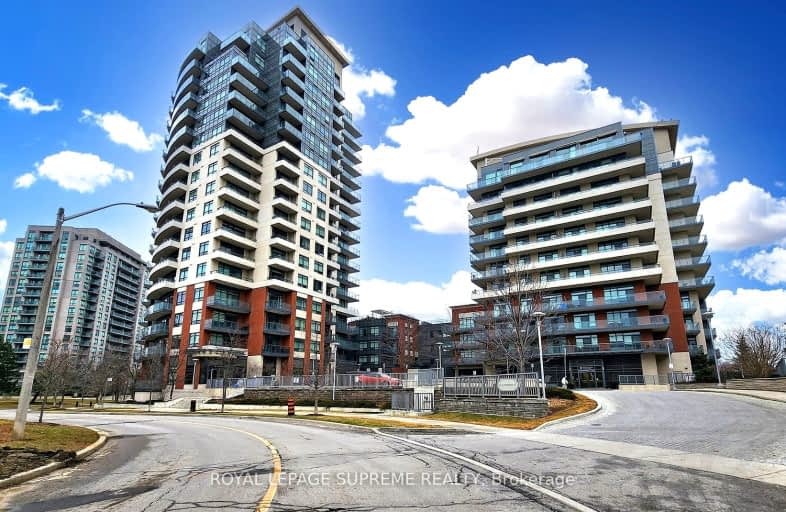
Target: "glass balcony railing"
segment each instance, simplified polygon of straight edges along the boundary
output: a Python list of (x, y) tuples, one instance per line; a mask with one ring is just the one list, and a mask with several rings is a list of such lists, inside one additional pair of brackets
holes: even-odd
[(502, 171), (468, 184), (467, 189), (469, 191), (499, 183), (505, 178), (523, 173), (543, 167), (569, 161), (573, 159), (609, 149), (618, 147), (641, 140), (641, 135), (639, 132), (611, 139), (598, 141), (584, 145), (563, 154), (548, 156), (533, 160), (526, 161)]

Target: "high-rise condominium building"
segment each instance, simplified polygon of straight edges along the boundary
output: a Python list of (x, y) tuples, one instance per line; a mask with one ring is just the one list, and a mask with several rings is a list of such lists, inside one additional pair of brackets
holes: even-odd
[(179, 70), (171, 107), (160, 184), (160, 207), (153, 242), (145, 341), (148, 353), (177, 355), (176, 389), (196, 389), (219, 375), (221, 351), (234, 350), (247, 359), (246, 376), (306, 374), (334, 340), (346, 345), (346, 337), (335, 333), (335, 323), (346, 324), (354, 294), (359, 222), (359, 130), (343, 104), (342, 70), (349, 62), (304, 12), (295, 8), (265, 31), (252, 22), (223, 41), (209, 32), (186, 57)]
[[(711, 262), (704, 252), (708, 241), (701, 234), (702, 224), (691, 158), (675, 158), (678, 122), (668, 121), (631, 125), (615, 124), (587, 131), (543, 138), (480, 154), (471, 159), (479, 178), (467, 188), (475, 202), (470, 205), (471, 253), (474, 283), (483, 288), (473, 298), (485, 308), (480, 312), (467, 307), (460, 312), (456, 362), (467, 361), (463, 369), (481, 368), (479, 348), (473, 333), (479, 319), (504, 317), (508, 313), (499, 297), (514, 276), (525, 277), (532, 289), (537, 289), (539, 306), (548, 311), (544, 332), (547, 378), (557, 383), (564, 373), (581, 385), (614, 385), (621, 375), (669, 375), (669, 356), (675, 372), (691, 373), (690, 354), (708, 350), (702, 313), (706, 311), (705, 300), (715, 283), (707, 274)], [(462, 359), (462, 342), (471, 356)]]
[[(100, 360), (106, 355), (114, 353), (128, 355), (130, 364), (137, 333), (139, 312), (142, 300), (145, 265), (137, 253), (98, 229), (68, 227), (64, 225), (56, 255), (57, 260), (46, 315), (41, 347), (40, 360), (44, 360), (51, 340), (57, 340), (67, 345), (72, 352), (86, 359)], [(27, 352), (23, 347), (24, 340), (32, 336), (46, 269), (52, 250), (54, 226), (30, 225), (23, 238), (16, 239), (0, 317), (0, 334), (14, 347), (20, 372), (24, 369)]]

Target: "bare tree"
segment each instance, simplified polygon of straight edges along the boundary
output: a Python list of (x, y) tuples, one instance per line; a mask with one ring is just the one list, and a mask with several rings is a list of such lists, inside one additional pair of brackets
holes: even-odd
[(784, 352), (786, 348), (786, 333), (783, 328), (767, 324), (759, 324), (746, 327), (738, 327), (727, 332), (722, 339), (725, 345), (730, 351), (735, 364), (745, 376), (755, 378), (771, 376), (784, 357)]
[(223, 338), (223, 345), (218, 352), (217, 359), (220, 365), (222, 378), (222, 388), (221, 407), (220, 412), (223, 414), (230, 377), (238, 370), (240, 362), (245, 361), (245, 356), (247, 356), (246, 346), (247, 342), (247, 331), (238, 325), (232, 332)]
[(35, 383), (39, 390), (42, 397), (38, 423), (42, 422), (45, 408), (50, 394), (56, 401), (56, 396), (63, 391), (67, 384), (74, 360), (68, 345), (59, 339), (49, 341), (46, 358), (39, 366), (35, 375)]
[(175, 348), (170, 350), (168, 368), (168, 373), (167, 380), (169, 387), (169, 398), (170, 402), (173, 398), (173, 395), (176, 383), (177, 375), (180, 365), (180, 354), (179, 349)]
[[(485, 301), (486, 313), (477, 319), (483, 326), (476, 333), (476, 340), (482, 343), (487, 353), (487, 360), (492, 363), (504, 363), (508, 372), (513, 364), (519, 372), (525, 371), (526, 363), (538, 354), (537, 322), (534, 313), (539, 311), (551, 316), (552, 312), (543, 301), (543, 288), (541, 283), (525, 265), (518, 265), (500, 270), (498, 279), (492, 281), (490, 289), (495, 293)], [(546, 324), (544, 322), (542, 336), (546, 334)]]
[(309, 388), (311, 389), (314, 403), (314, 415), (318, 415), (318, 408), (319, 394), (320, 390), (324, 385), (323, 373), (319, 354), (316, 354), (318, 358), (311, 358), (311, 371), (305, 381)]

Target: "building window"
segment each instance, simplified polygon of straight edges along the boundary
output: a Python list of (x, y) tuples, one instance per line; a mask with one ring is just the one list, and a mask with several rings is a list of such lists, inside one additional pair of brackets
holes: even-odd
[(628, 286), (624, 286), (605, 288), (604, 291), (604, 300), (609, 303), (624, 302), (628, 301), (633, 297), (635, 293), (633, 284)]
[(323, 288), (323, 284), (322, 281), (314, 279), (313, 282), (313, 290), (316, 292), (322, 292)]
[(204, 287), (197, 287), (196, 289), (195, 287), (194, 302), (203, 300), (204, 294)]
[(544, 252), (538, 253), (538, 262), (542, 263), (558, 259), (558, 252), (556, 251), (551, 251), (547, 252)]
[(180, 305), (184, 304), (185, 298), (185, 291), (178, 291), (176, 297), (176, 305)]
[(205, 192), (206, 194), (210, 194), (214, 192), (215, 190), (215, 181), (211, 181), (206, 184)]
[(191, 173), (190, 182), (190, 183), (194, 183), (200, 179), (200, 171), (198, 170)]
[(311, 333), (314, 334), (321, 333), (321, 323), (318, 321), (312, 321), (311, 324)]
[(322, 310), (322, 303), (316, 300), (312, 301), (312, 312), (316, 314), (321, 314)]
[(186, 221), (192, 221), (195, 215), (195, 208), (189, 208), (186, 213)]
[(327, 196), (325, 192), (320, 190), (319, 190), (317, 194), (317, 198), (319, 202), (323, 203), (323, 204), (327, 202)]
[(204, 263), (201, 263), (197, 264), (196, 269), (196, 277), (201, 277), (205, 275), (206, 273), (206, 263), (202, 262)]
[(310, 196), (313, 195), (313, 185), (310, 183), (304, 181), (303, 184), (303, 191), (305, 194)]
[(188, 201), (188, 202), (192, 202), (196, 200), (197, 198), (198, 191), (195, 189), (190, 191), (189, 190)]
[(199, 324), (201, 321), (202, 313), (201, 309), (197, 309), (197, 310), (192, 311), (191, 318), (191, 324)]
[(614, 240), (599, 242), (598, 247), (598, 251), (601, 252), (624, 249), (628, 247), (628, 239), (618, 239)]
[(301, 268), (308, 269), (309, 267), (309, 258), (305, 256), (301, 255), (299, 257), (299, 265)]
[(593, 304), (593, 298), (591, 290), (582, 290), (580, 291), (575, 291), (571, 293), (571, 303), (574, 305), (578, 305)]
[(211, 145), (209, 149), (209, 155), (210, 157), (215, 156), (217, 153), (218, 155), (220, 143), (216, 143), (212, 145)]
[(315, 243), (315, 253), (319, 255), (324, 255), (324, 245), (319, 243)]
[(295, 319), (294, 325), (294, 329), (297, 331), (305, 331), (306, 329), (306, 319), (297, 317)]
[(188, 268), (184, 268), (179, 271), (179, 281), (183, 281), (187, 279), (188, 277)]
[(299, 310), (306, 311), (307, 307), (307, 299), (302, 297), (297, 297), (296, 300), (296, 309)]
[(301, 228), (305, 230), (306, 231), (310, 231), (311, 229), (311, 222), (309, 219), (305, 218), (301, 218)]
[(322, 262), (316, 261), (314, 263), (314, 270), (316, 273), (323, 274), (324, 272), (324, 266)]
[(306, 250), (310, 249), (310, 239), (306, 237), (302, 236), (300, 236), (299, 243), (301, 248), (306, 249)]
[(325, 237), (325, 229), (323, 226), (317, 225), (316, 227), (316, 231), (315, 231), (317, 236), (323, 238)]
[(308, 278), (307, 276), (302, 274), (298, 274), (298, 277), (297, 282), (298, 286), (306, 288), (308, 287)]
[(309, 165), (308, 164), (304, 164), (304, 174), (309, 177), (313, 177), (314, 173), (314, 169)]
[(190, 257), (191, 252), (191, 248), (189, 247), (187, 248), (183, 248), (181, 251), (181, 261), (185, 261), (189, 259)]
[(209, 242), (202, 242), (199, 244), (199, 248), (198, 252), (199, 256), (207, 255), (208, 251)]
[(326, 214), (325, 210), (321, 209), (322, 208), (317, 208), (317, 218), (320, 220), (325, 220), (326, 218)]
[(202, 155), (201, 151), (194, 154), (192, 160), (192, 164), (197, 164), (201, 162)]
[(195, 333), (190, 333), (189, 336), (188, 346), (191, 347), (195, 347), (199, 345), (199, 333), (197, 332)]
[(303, 352), (305, 348), (305, 340), (302, 338), (295, 338), (294, 341), (294, 351), (297, 352)]
[(597, 230), (606, 230), (613, 229), (625, 226), (625, 218), (618, 218), (617, 219), (613, 219), (603, 222), (596, 223), (595, 228)]
[(207, 175), (209, 176), (214, 175), (217, 171), (217, 162), (213, 162), (208, 165), (207, 171)]
[(586, 229), (584, 225), (579, 225), (581, 226), (576, 226), (564, 229), (564, 236), (577, 236), (581, 234), (586, 233)]
[(328, 179), (326, 175), (322, 173), (319, 173), (319, 184), (324, 187), (326, 187), (328, 184)]
[(176, 313), (174, 317), (174, 326), (181, 326), (183, 322), (183, 313)]
[(582, 267), (576, 267), (568, 269), (568, 278), (572, 279), (577, 278), (590, 277), (590, 269), (587, 265)]
[(201, 226), (201, 235), (205, 235), (211, 232), (211, 221), (206, 221), (208, 222), (203, 222)]
[(207, 201), (203, 206), (203, 215), (207, 214), (212, 213), (213, 209), (213, 201)]
[(611, 273), (627, 271), (631, 270), (631, 263), (628, 259), (624, 261), (613, 262), (601, 264), (601, 272), (606, 273)]
[(301, 199), (301, 209), (306, 212), (311, 213), (312, 209), (312, 203), (309, 201), (305, 199)]
[(597, 348), (598, 343), (598, 339), (597, 335), (589, 335), (585, 336), (576, 336), (576, 348), (579, 350), (583, 349), (590, 350)]
[(183, 241), (191, 240), (193, 237), (193, 228), (190, 227), (186, 229), (184, 231)]
[(641, 342), (641, 336), (639, 332), (631, 332), (627, 333), (613, 333), (609, 334), (609, 340), (610, 344), (615, 345), (639, 345)]
[(595, 328), (596, 326), (596, 319), (594, 313), (587, 313), (585, 314), (575, 314), (573, 317), (574, 328), (580, 329)]

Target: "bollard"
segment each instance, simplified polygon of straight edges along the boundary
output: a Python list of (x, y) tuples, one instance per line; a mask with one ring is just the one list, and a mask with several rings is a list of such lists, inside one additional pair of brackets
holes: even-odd
[(294, 416), (295, 414), (295, 403), (294, 398), (290, 397), (289, 397), (287, 401), (287, 408), (288, 406), (287, 412), (288, 416)]

